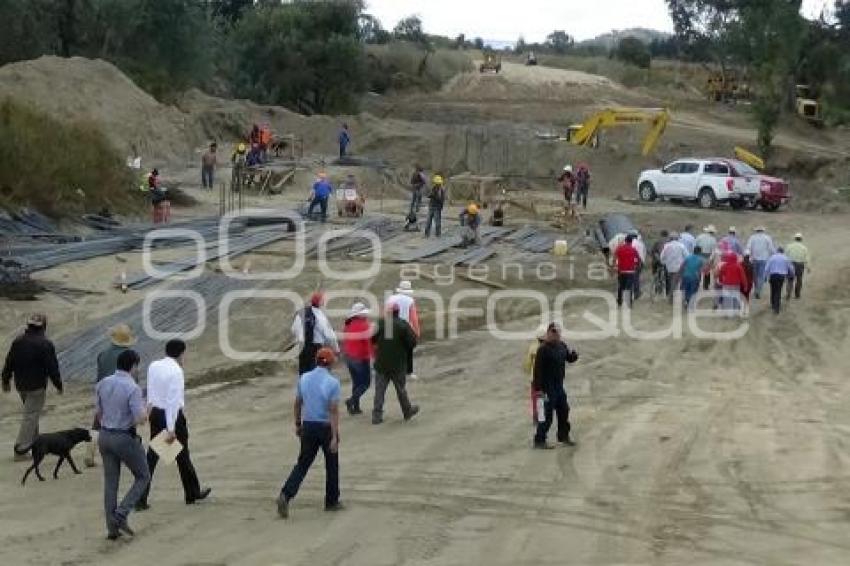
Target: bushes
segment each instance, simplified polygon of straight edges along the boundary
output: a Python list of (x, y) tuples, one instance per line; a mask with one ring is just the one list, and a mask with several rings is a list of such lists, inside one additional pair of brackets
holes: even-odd
[(442, 50), (429, 51), (407, 42), (395, 42), (387, 45), (373, 45), (367, 46), (369, 89), (375, 92), (382, 93), (392, 90), (400, 91), (411, 88), (419, 88), (427, 90), (437, 90), (456, 74), (475, 69), (472, 60), (466, 52), (454, 50)]
[(81, 123), (68, 125), (57, 121), (17, 101), (8, 98), (0, 101), (0, 205), (8, 207), (29, 206), (51, 217), (67, 216), (88, 211), (95, 212), (107, 207), (112, 211), (127, 212), (140, 208), (144, 201), (139, 191), (133, 189), (137, 181), (116, 151), (93, 125)]
[(649, 69), (651, 62), (651, 58), (650, 51), (647, 45), (639, 39), (632, 37), (625, 37), (618, 43), (614, 53), (617, 59), (636, 66), (640, 68)]

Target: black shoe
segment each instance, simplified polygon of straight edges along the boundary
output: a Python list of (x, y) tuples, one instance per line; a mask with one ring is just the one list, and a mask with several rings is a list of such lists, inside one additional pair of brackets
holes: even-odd
[(289, 515), (289, 503), (290, 499), (283, 494), (281, 494), (277, 500), (277, 509), (279, 517), (283, 519), (287, 519)]
[(349, 399), (345, 401), (345, 405), (347, 409), (349, 415), (352, 416), (355, 414), (355, 407), (351, 399)]
[(186, 504), (189, 505), (205, 499), (209, 496), (212, 490), (210, 487), (205, 487), (207, 488), (202, 489), (195, 498), (190, 500), (188, 499), (186, 500)]
[(345, 509), (344, 505), (340, 502), (338, 501), (332, 504), (326, 504), (324, 510), (327, 512), (335, 512), (340, 511)]
[(568, 446), (575, 446), (576, 444), (571, 438), (567, 437), (566, 439), (560, 440), (558, 441), (562, 444)]
[(136, 512), (142, 512), (147, 510), (150, 509), (150, 505), (145, 501), (140, 501), (135, 504), (134, 508)]
[(352, 415), (359, 415), (363, 414), (363, 412), (359, 406), (355, 405), (353, 411)]
[(125, 534), (131, 537), (133, 537), (135, 534), (132, 528), (128, 524), (126, 518), (120, 518), (116, 516), (115, 519), (115, 525), (120, 534)]
[(545, 450), (549, 450), (554, 448), (555, 447), (545, 442), (539, 443), (541, 442), (534, 442), (533, 447), (535, 449)]
[(372, 420), (372, 424), (374, 425), (378, 425), (383, 423), (383, 419), (382, 416), (377, 416), (373, 415)]
[(107, 534), (107, 540), (111, 541), (115, 541), (121, 538), (121, 533), (117, 531), (113, 532), (111, 532)]
[(407, 415), (404, 416), (404, 420), (407, 421), (411, 420), (414, 416), (418, 414), (420, 410), (419, 406), (415, 405), (412, 405), (410, 411)]

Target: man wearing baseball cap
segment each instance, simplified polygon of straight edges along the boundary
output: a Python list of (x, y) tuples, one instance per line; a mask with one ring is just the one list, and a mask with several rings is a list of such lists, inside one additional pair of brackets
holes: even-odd
[(294, 406), (295, 433), (300, 439), (300, 452), (297, 462), (285, 483), (277, 500), (278, 515), (282, 518), (288, 518), (290, 501), (295, 497), (313, 462), (320, 448), (323, 452), (326, 466), (326, 478), (325, 511), (337, 511), (343, 508), (339, 500), (339, 466), (338, 457), (340, 382), (330, 371), (336, 361), (336, 355), (331, 348), (321, 347), (316, 354), (316, 368), (303, 374), (298, 381)]
[(64, 391), (60, 375), (58, 361), (53, 343), (45, 335), (48, 320), (45, 314), (35, 313), (29, 316), (24, 333), (14, 340), (7, 355), (2, 372), (2, 387), (4, 392), (10, 392), (12, 377), (23, 404), (23, 414), (18, 434), (14, 446), (15, 460), (23, 460), (28, 458), (26, 453), (39, 433), (39, 419), (45, 403), (47, 383), (49, 378), (60, 395)]
[(543, 395), (545, 417), (544, 421), (538, 423), (534, 441), (534, 448), (547, 449), (552, 447), (545, 441), (553, 420), (553, 412), (557, 419), (558, 426), (557, 433), (558, 441), (571, 447), (574, 443), (570, 436), (569, 414), (570, 410), (564, 385), (566, 364), (578, 361), (578, 352), (569, 348), (561, 337), (561, 330), (558, 324), (553, 322), (548, 325), (546, 337), (538, 349), (535, 359), (532, 388), (539, 395)]

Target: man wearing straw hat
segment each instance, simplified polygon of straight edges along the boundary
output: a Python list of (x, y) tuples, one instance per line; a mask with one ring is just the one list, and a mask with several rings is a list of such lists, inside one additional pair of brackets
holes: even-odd
[(14, 376), (14, 383), (23, 404), (23, 414), (14, 448), (15, 460), (24, 460), (28, 458), (26, 452), (39, 434), (39, 419), (45, 403), (48, 378), (52, 382), (60, 396), (64, 390), (60, 375), (58, 361), (53, 343), (45, 335), (48, 320), (45, 314), (35, 313), (29, 316), (25, 332), (14, 340), (7, 355), (2, 372), (2, 390), (7, 393), (11, 391), (11, 383)]
[[(118, 358), (123, 352), (128, 350), (137, 342), (130, 327), (125, 324), (119, 324), (107, 330), (110, 341), (109, 346), (97, 355), (97, 366), (96, 383), (116, 372)], [(92, 426), (92, 432), (93, 442), (87, 444), (84, 464), (88, 467), (95, 467), (95, 452), (97, 445), (96, 434), (101, 427), (96, 414)]]
[(756, 299), (760, 298), (762, 287), (767, 280), (766, 267), (768, 260), (777, 252), (772, 239), (765, 231), (765, 226), (757, 226), (747, 242), (746, 249), (750, 254), (752, 259), (754, 271), (754, 278), (753, 287)]
[[(810, 254), (808, 249), (803, 243), (803, 236), (800, 232), (794, 235), (794, 241), (790, 243), (786, 246), (786, 254), (793, 264), (795, 274), (794, 277), (794, 298), (799, 299), (801, 295), (803, 279), (803, 275), (810, 267)], [(786, 300), (790, 300), (792, 283), (789, 280), (786, 293)]]

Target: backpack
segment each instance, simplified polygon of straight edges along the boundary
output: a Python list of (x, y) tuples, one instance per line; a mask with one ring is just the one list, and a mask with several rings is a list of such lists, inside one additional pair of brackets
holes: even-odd
[(308, 345), (313, 343), (316, 323), (316, 317), (311, 306), (306, 306), (302, 312), (302, 317), (304, 328), (304, 341), (305, 347)]

